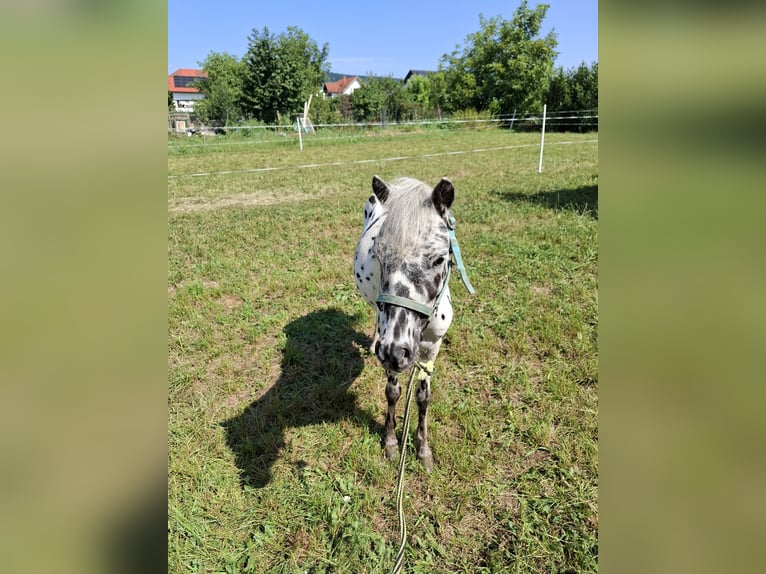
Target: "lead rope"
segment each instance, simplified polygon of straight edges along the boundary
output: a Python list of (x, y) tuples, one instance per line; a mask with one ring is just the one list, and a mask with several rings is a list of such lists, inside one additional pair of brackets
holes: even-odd
[[(406, 523), (402, 507), (404, 484), (404, 472), (406, 448), (409, 431), (409, 416), (413, 382), (416, 371), (419, 371), (418, 380), (424, 380), (433, 373), (434, 365), (433, 360), (426, 363), (418, 362), (412, 369), (406, 392), (402, 436), (402, 442), (397, 482), (397, 510), (400, 534), (400, 545), (391, 574), (399, 574), (403, 565), (406, 542)], [(450, 246), (450, 251), (455, 257), (457, 267), (464, 285), (471, 295), (476, 293), (467, 276), (460, 250), (454, 230), (456, 220), (450, 214), (448, 223)], [(431, 313), (435, 312), (444, 290), (443, 288)], [(448, 283), (451, 265), (451, 261), (447, 269), (447, 276), (445, 280), (445, 288)], [(412, 309), (412, 305), (406, 304), (404, 306)], [(397, 304), (402, 304), (396, 301), (387, 301)], [(408, 299), (404, 299), (405, 303), (411, 303)]]
[(427, 376), (432, 375), (434, 365), (432, 360), (427, 363), (418, 363), (412, 369), (406, 392), (402, 433), (402, 442), (398, 473), (396, 494), (397, 498), (397, 507), (400, 535), (400, 545), (391, 574), (398, 574), (403, 566), (404, 554), (406, 543), (406, 523), (403, 510), (404, 472), (407, 441), (409, 430), (409, 417), (413, 383), (416, 371), (419, 371), (418, 380), (425, 380)]

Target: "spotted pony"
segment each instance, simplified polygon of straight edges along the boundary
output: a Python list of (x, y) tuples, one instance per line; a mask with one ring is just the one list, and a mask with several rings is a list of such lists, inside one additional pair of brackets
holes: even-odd
[[(384, 452), (389, 459), (398, 455), (398, 443), (395, 432), (395, 408), (402, 391), (397, 376), (418, 362), (432, 367), (453, 316), (448, 280), (450, 261), (450, 234), (454, 221), (449, 210), (454, 198), (454, 188), (449, 179), (443, 178), (433, 189), (417, 179), (403, 178), (387, 183), (375, 175), (372, 180), (372, 192), (365, 206), (363, 230), (355, 253), (354, 266), (356, 286), (363, 298), (376, 311), (376, 327), (371, 348), (386, 371), (387, 381), (385, 393), (388, 407), (385, 422)], [(433, 467), (433, 457), (427, 441), (427, 411), (431, 398), (430, 388), (431, 372), (427, 369), (424, 377), (418, 379), (416, 394), (419, 415), (416, 439), (417, 457), (429, 472)]]

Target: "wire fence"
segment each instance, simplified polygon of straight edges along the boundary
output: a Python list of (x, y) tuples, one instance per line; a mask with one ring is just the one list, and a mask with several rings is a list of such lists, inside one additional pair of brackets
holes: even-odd
[(464, 129), (504, 129), (513, 132), (530, 132), (540, 130), (545, 118), (546, 131), (557, 132), (574, 132), (585, 133), (598, 131), (598, 109), (556, 111), (547, 113), (518, 116), (511, 114), (495, 116), (490, 118), (438, 119), (399, 121), (356, 122), (303, 124), (300, 118), (291, 124), (253, 124), (221, 126), (202, 126), (185, 130), (180, 134), (168, 126), (168, 152), (180, 152), (194, 147), (259, 145), (290, 141), (299, 139), (301, 148), (305, 137), (307, 141), (347, 140), (362, 135), (376, 134), (394, 135), (418, 130), (429, 131)]

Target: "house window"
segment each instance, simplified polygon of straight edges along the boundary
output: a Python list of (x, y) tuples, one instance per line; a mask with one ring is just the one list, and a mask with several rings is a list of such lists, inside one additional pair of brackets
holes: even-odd
[(200, 77), (194, 76), (174, 76), (174, 85), (176, 88), (195, 87), (191, 86), (192, 82), (205, 79)]

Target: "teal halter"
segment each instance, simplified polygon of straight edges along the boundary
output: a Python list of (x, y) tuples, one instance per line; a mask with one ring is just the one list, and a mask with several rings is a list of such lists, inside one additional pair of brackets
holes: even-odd
[(449, 228), (450, 252), (454, 254), (457, 267), (461, 277), (461, 279), (466, 288), (471, 295), (475, 294), (475, 290), (469, 280), (467, 274), (462, 258), (460, 250), (455, 233), (455, 218), (450, 214), (449, 221)]
[[(426, 305), (405, 297), (387, 294), (380, 294), (375, 302), (379, 303), (387, 303), (412, 310), (426, 317), (430, 320), (438, 308), (443, 295), (448, 285), (453, 263), (451, 258), (447, 266), (447, 272), (442, 287), (435, 300), (433, 306)], [(454, 230), (456, 221), (452, 215), (449, 215), (448, 223), (450, 247), (450, 254), (454, 254), (457, 267), (466, 288), (471, 295), (476, 293), (468, 278)]]

